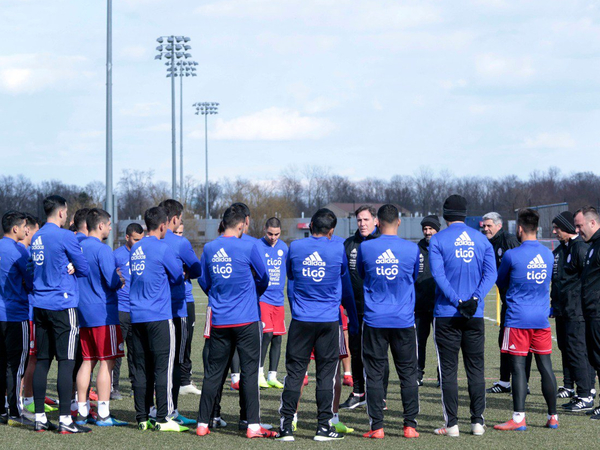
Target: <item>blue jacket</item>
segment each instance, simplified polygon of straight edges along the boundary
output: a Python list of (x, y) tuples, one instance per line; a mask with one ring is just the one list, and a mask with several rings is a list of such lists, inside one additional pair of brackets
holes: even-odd
[(497, 273), (493, 248), (488, 239), (482, 234), (462, 223), (455, 223), (432, 236), (429, 247), (430, 268), (436, 283), (436, 298), (434, 310), (434, 317), (462, 317), (457, 308), (460, 300), (466, 301), (474, 296), (479, 298), (478, 309), (473, 317), (482, 318), (483, 314), (485, 297), (496, 281)]
[(183, 270), (174, 253), (166, 243), (154, 236), (148, 236), (143, 238), (132, 247), (130, 255), (131, 282), (130, 293), (131, 323), (156, 322), (173, 318), (171, 303), (171, 292), (170, 285), (184, 282)]
[(94, 327), (119, 324), (117, 291), (121, 286), (121, 281), (116, 271), (117, 265), (111, 249), (95, 237), (89, 237), (80, 242), (82, 249), (89, 266), (89, 275), (78, 279), (79, 287), (79, 302), (78, 313), (81, 327)]
[(518, 247), (507, 251), (503, 258), (499, 269), (497, 283), (499, 288), (507, 289), (506, 300), (506, 313), (505, 326), (510, 328), (531, 329), (541, 329), (550, 327), (549, 319), (550, 307), (550, 288), (554, 257), (551, 251), (538, 241), (525, 241)]
[[(33, 262), (33, 291), (32, 302), (34, 307), (50, 310), (64, 310), (70, 308), (78, 307), (78, 290), (76, 277), (86, 277), (89, 272), (88, 265), (77, 240), (71, 231), (63, 229), (52, 223), (46, 223), (33, 237), (30, 249)], [(68, 266), (71, 262), (76, 270), (74, 275), (68, 275)]]
[(121, 271), (122, 276), (125, 280), (125, 286), (117, 290), (118, 310), (123, 312), (130, 313), (130, 304), (129, 297), (131, 280), (130, 259), (130, 251), (125, 244), (113, 251), (113, 253), (117, 266)]
[(27, 270), (27, 265), (29, 257), (29, 253), (23, 245), (8, 237), (5, 237), (0, 240), (0, 322), (20, 322), (28, 320), (29, 314), (29, 304), (28, 293), (32, 288), (32, 276)]
[(414, 284), (419, 272), (420, 252), (417, 245), (396, 236), (382, 235), (377, 239), (365, 241), (360, 245), (357, 256), (357, 269), (359, 274), (364, 280), (364, 322), (372, 328), (406, 328), (413, 327), (415, 323), (414, 313), (415, 297), (415, 291)]
[(282, 240), (278, 240), (274, 247), (268, 244), (264, 237), (258, 241), (258, 248), (265, 262), (269, 278), (268, 288), (260, 298), (260, 301), (275, 306), (284, 306), (284, 291), (286, 276), (286, 262), (288, 251), (288, 247)]

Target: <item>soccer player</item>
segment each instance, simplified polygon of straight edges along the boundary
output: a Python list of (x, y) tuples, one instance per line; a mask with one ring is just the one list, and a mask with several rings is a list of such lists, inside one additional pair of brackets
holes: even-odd
[[(188, 337), (188, 312), (185, 283), (171, 285), (171, 297), (173, 317), (173, 322), (175, 329), (175, 356), (173, 368), (173, 396), (174, 413), (173, 420), (181, 425), (187, 426), (196, 424), (194, 420), (186, 418), (178, 412), (178, 399), (181, 380), (181, 369)], [(174, 233), (179, 227), (182, 222), (183, 205), (175, 199), (168, 199), (159, 204), (166, 211), (168, 220), (168, 228), (163, 241), (172, 248), (178, 262), (184, 270), (187, 279), (195, 279), (201, 275), (201, 265), (188, 239), (182, 236), (178, 236)], [(195, 320), (194, 316), (189, 320)]]
[[(278, 218), (274, 217), (267, 220), (264, 229), (265, 236), (259, 240), (258, 246), (265, 259), (269, 280), (268, 288), (260, 298), (261, 320), (263, 324), (262, 348), (261, 353), (261, 366), (259, 370), (259, 387), (264, 388), (272, 388), (283, 389), (283, 384), (277, 380), (277, 370), (279, 363), (282, 341), (282, 337), (286, 332), (284, 302), (284, 289), (286, 277), (285, 267), (288, 251), (287, 245), (279, 239), (281, 234), (281, 223)], [(265, 380), (264, 371), (264, 364), (270, 346), (268, 376)]]
[[(168, 417), (174, 410), (172, 396), (174, 355), (175, 351), (175, 333), (172, 310), (170, 285), (183, 284), (184, 276), (182, 266), (169, 246), (163, 241), (168, 229), (168, 220), (166, 211), (160, 207), (152, 207), (145, 212), (144, 219), (148, 235), (132, 246), (130, 258), (131, 279), (130, 296), (131, 321), (133, 330), (132, 346), (133, 350), (134, 376), (133, 384), (136, 419), (140, 430), (155, 429), (161, 431), (171, 431), (180, 432), (189, 430)], [(149, 413), (155, 392), (156, 396), (156, 422), (149, 420)]]
[(383, 421), (384, 379), (385, 363), (390, 348), (401, 384), (401, 394), (404, 411), (404, 437), (409, 438), (420, 437), (416, 430), (416, 419), (419, 409), (417, 347), (415, 328), (415, 291), (414, 284), (419, 272), (420, 253), (418, 245), (397, 237), (400, 222), (398, 209), (394, 205), (386, 204), (379, 208), (377, 215), (381, 236), (377, 239), (363, 242), (359, 248), (356, 262), (358, 271), (364, 281), (363, 361), (365, 370), (367, 409), (370, 419), (370, 430), (363, 437), (380, 439), (384, 438)]
[(302, 383), (313, 349), (316, 365), (316, 388), (318, 428), (314, 440), (321, 441), (344, 439), (331, 425), (334, 381), (339, 363), (340, 343), (339, 305), (341, 299), (349, 315), (349, 330), (351, 335), (358, 332), (356, 313), (344, 247), (340, 242), (331, 240), (337, 221), (335, 214), (327, 209), (319, 209), (311, 219), (311, 237), (293, 242), (288, 253), (287, 268), (288, 279), (293, 282), (293, 294), (291, 300), (292, 321), (290, 325), (286, 351), (286, 376), (280, 406), (281, 423), (278, 439), (285, 441), (294, 441), (292, 424), (300, 396)]
[[(131, 248), (144, 237), (144, 231), (142, 227), (139, 223), (132, 222), (127, 227), (125, 233), (125, 244), (117, 249), (113, 253), (117, 267), (125, 281), (124, 285), (121, 289), (117, 290), (118, 310), (119, 322), (122, 336), (127, 348), (127, 363), (130, 382), (133, 382), (133, 372), (134, 368), (133, 357), (132, 340), (133, 332), (131, 323), (130, 304), (129, 298), (131, 278), (130, 259)], [(117, 358), (113, 371), (111, 400), (118, 400), (122, 399), (119, 389), (120, 370), (122, 358)]]
[[(377, 226), (376, 209), (370, 205), (361, 205), (355, 212), (357, 223), (357, 229), (355, 234), (345, 240), (344, 244), (354, 296), (358, 319), (358, 328), (362, 329), (364, 310), (364, 299), (363, 280), (359, 275), (356, 266), (356, 260), (359, 246), (363, 241), (374, 239), (380, 236), (380, 232)], [(362, 333), (357, 333), (349, 338), (353, 387), (352, 391), (347, 400), (339, 406), (343, 409), (354, 409), (365, 405), (364, 369), (362, 359)], [(385, 380), (389, 378), (389, 364), (386, 370)], [(385, 386), (387, 390), (387, 381), (384, 381)]]
[(199, 284), (208, 296), (212, 314), (212, 322), (209, 342), (209, 358), (204, 377), (198, 417), (197, 436), (209, 435), (208, 425), (218, 393), (222, 386), (224, 377), (236, 347), (239, 353), (241, 367), (240, 394), (244, 399), (245, 412), (243, 411), (248, 423), (246, 433), (247, 438), (275, 437), (276, 433), (262, 428), (260, 424), (260, 414), (258, 376), (258, 369), (260, 362), (260, 318), (257, 297), (263, 294), (268, 285), (268, 275), (257, 246), (252, 241), (241, 239), (246, 217), (242, 207), (232, 206), (225, 211), (222, 222), (225, 230), (222, 235), (205, 246), (201, 259), (202, 271)]
[[(586, 206), (577, 211), (574, 216), (574, 222), (576, 230), (579, 234), (589, 245), (581, 278), (582, 313), (585, 319), (587, 352), (590, 363), (600, 377), (600, 304), (598, 296), (600, 289), (600, 217), (596, 209), (590, 206)], [(600, 406), (591, 411), (591, 419), (600, 420)]]
[[(80, 324), (80, 337), (83, 361), (77, 375), (78, 409), (77, 424), (93, 423), (99, 426), (125, 426), (129, 424), (113, 417), (110, 412), (111, 375), (116, 359), (124, 356), (124, 345), (119, 322), (117, 292), (124, 284), (126, 280), (121, 276), (111, 249), (102, 242), (108, 238), (112, 228), (109, 213), (101, 209), (94, 208), (89, 210), (86, 219), (88, 237), (81, 242), (82, 251), (89, 265), (89, 276), (78, 278), (79, 292), (79, 302), (78, 313)], [(87, 398), (91, 375), (96, 365), (100, 366), (97, 375), (98, 416), (95, 420), (90, 414), (90, 406)]]
[(73, 223), (75, 230), (76, 239), (81, 243), (82, 240), (85, 240), (88, 235), (88, 230), (86, 220), (87, 215), (91, 209), (88, 208), (81, 208), (75, 212), (73, 219)]
[[(429, 243), (432, 236), (439, 232), (441, 225), (437, 215), (430, 215), (423, 218), (421, 222), (422, 231), (424, 237), (417, 243), (420, 251), (419, 260), (419, 272), (415, 284), (415, 325), (417, 336), (418, 370), (418, 380), (419, 386), (423, 385), (424, 372), (426, 359), (426, 348), (431, 329), (433, 322), (433, 313), (435, 302), (435, 281), (431, 273), (429, 261)], [(439, 383), (439, 373), (438, 375), (438, 385)]]
[[(508, 250), (519, 246), (519, 240), (513, 235), (504, 231), (503, 226), (503, 220), (500, 214), (496, 212), (489, 212), (482, 217), (482, 232), (490, 241), (493, 246), (496, 264), (496, 268), (499, 268), (503, 256)], [(510, 366), (510, 356), (506, 353), (501, 352), (500, 359), (500, 376), (499, 381), (495, 382), (492, 387), (486, 389), (486, 393), (511, 393), (510, 375), (511, 371)], [(498, 343), (500, 349), (502, 348), (504, 333), (504, 324), (506, 312), (506, 290), (499, 290), (500, 296), (502, 304)], [(529, 356), (527, 373), (529, 374), (531, 362), (531, 358)]]
[(58, 361), (57, 387), (59, 396), (59, 410), (60, 414), (58, 431), (62, 434), (90, 432), (89, 428), (77, 425), (72, 419), (70, 413), (70, 403), (73, 384), (73, 373), (79, 336), (79, 326), (76, 308), (79, 300), (76, 277), (86, 277), (89, 272), (88, 264), (73, 233), (61, 228), (66, 224), (68, 209), (67, 201), (62, 196), (52, 195), (45, 198), (43, 204), (47, 222), (33, 237), (31, 248), (31, 257), (34, 269), (32, 302), (36, 330), (37, 354), (37, 361), (33, 379), (33, 389), (35, 405), (35, 430), (39, 432), (56, 429), (55, 425), (48, 421), (44, 409), (48, 373), (51, 359), (55, 357)]
[(33, 425), (31, 421), (21, 415), (19, 408), (19, 395), (21, 382), (27, 361), (29, 346), (29, 325), (28, 321), (29, 311), (28, 291), (32, 289), (32, 275), (27, 271), (28, 251), (17, 242), (24, 239), (29, 232), (25, 214), (15, 211), (7, 211), (2, 218), (2, 228), (5, 236), (0, 240), (0, 393), (7, 393), (8, 409), (7, 413), (4, 400), (0, 401), (0, 423), (7, 423), (12, 426)]
[(434, 340), (438, 356), (443, 409), (446, 422), (445, 426), (435, 430), (435, 434), (455, 437), (459, 436), (458, 416), (458, 389), (457, 376), (459, 351), (462, 351), (467, 378), (470, 401), (471, 431), (474, 435), (482, 435), (485, 431), (483, 414), (485, 407), (484, 348), (485, 328), (483, 314), (485, 297), (494, 284), (497, 274), (492, 246), (484, 236), (464, 224), (467, 212), (467, 200), (459, 195), (452, 195), (445, 200), (443, 207), (443, 217), (449, 226), (431, 237), (429, 248), (430, 268), (437, 285), (434, 312)]
[(542, 392), (548, 408), (547, 428), (558, 428), (558, 418), (556, 408), (556, 394), (557, 390), (556, 379), (552, 369), (551, 355), (552, 351), (552, 338), (549, 320), (550, 306), (550, 283), (554, 257), (551, 251), (537, 241), (539, 214), (534, 210), (526, 208), (519, 211), (517, 222), (517, 234), (522, 246), (507, 251), (503, 258), (498, 274), (498, 286), (506, 290), (506, 326), (502, 351), (509, 354), (511, 359), (511, 372), (513, 383), (513, 418), (505, 423), (493, 426), (498, 430), (526, 430), (525, 411), (525, 402), (527, 394), (526, 359), (528, 353), (534, 353), (537, 367), (541, 375)]

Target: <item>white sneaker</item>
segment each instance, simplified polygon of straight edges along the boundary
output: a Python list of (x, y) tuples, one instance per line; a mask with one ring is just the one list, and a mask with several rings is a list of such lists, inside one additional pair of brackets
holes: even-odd
[(201, 390), (192, 384), (190, 384), (185, 386), (181, 386), (179, 392), (182, 395), (188, 395), (190, 394), (195, 395), (201, 395)]
[(453, 437), (459, 437), (459, 429), (458, 425), (455, 425), (451, 427), (442, 427), (434, 430), (434, 434), (441, 435)]
[(484, 434), (486, 426), (478, 423), (472, 423), (471, 426), (471, 430), (472, 434), (476, 436), (480, 436)]

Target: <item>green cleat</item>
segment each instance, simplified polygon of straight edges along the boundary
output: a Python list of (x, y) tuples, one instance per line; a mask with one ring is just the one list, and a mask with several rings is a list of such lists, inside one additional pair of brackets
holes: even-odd
[(284, 385), (276, 379), (272, 380), (268, 380), (267, 383), (269, 387), (279, 389), (283, 389), (284, 387)]
[(150, 420), (149, 420), (142, 422), (138, 423), (138, 429), (142, 431), (153, 430), (154, 430), (155, 427), (153, 422)]
[(348, 427), (346, 425), (341, 422), (338, 422), (332, 426), (335, 428), (336, 433), (341, 433), (348, 434), (354, 432), (354, 428)]
[[(35, 414), (35, 404), (32, 402), (24, 407), (25, 410), (33, 414)], [(44, 407), (44, 412), (46, 413), (58, 411), (58, 408), (45, 404)]]
[(259, 388), (262, 389), (267, 389), (271, 386), (270, 385), (265, 378), (265, 377), (263, 373), (260, 373), (259, 376)]
[(185, 432), (189, 430), (189, 428), (185, 426), (180, 425), (172, 419), (166, 417), (163, 423), (156, 422), (155, 428), (157, 431), (168, 432)]

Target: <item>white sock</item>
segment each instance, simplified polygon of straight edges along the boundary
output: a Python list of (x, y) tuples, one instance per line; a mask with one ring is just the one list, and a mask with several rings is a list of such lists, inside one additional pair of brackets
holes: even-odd
[(252, 431), (260, 431), (260, 424), (255, 423), (253, 424), (248, 424), (248, 429), (250, 429)]
[(233, 373), (232, 372), (231, 377), (232, 384), (240, 381), (240, 374), (238, 373)]
[(510, 382), (500, 381), (498, 381), (497, 384), (505, 388), (509, 388), (511, 386)]
[(38, 422), (45, 423), (47, 422), (47, 418), (45, 413), (35, 413), (35, 420)]
[(548, 414), (547, 416), (548, 420), (549, 420), (553, 419), (558, 420), (558, 416), (557, 414), (555, 415), (550, 415)]
[(79, 414), (83, 417), (85, 417), (89, 415), (89, 407), (87, 403), (88, 402), (77, 402)]
[(518, 424), (519, 423), (521, 423), (525, 418), (525, 413), (523, 412), (513, 412), (513, 421)]
[(339, 414), (337, 413), (333, 413), (333, 416), (331, 420), (330, 421), (333, 426), (339, 422)]
[(101, 418), (106, 418), (110, 416), (109, 401), (99, 401), (98, 404), (98, 413)]
[(298, 417), (297, 413), (294, 413), (293, 421), (296, 422), (297, 422), (298, 418)]
[(259, 369), (259, 376), (262, 375), (264, 376), (264, 367), (261, 366)]
[(150, 417), (155, 419), (157, 415), (157, 410), (155, 406), (152, 406), (150, 409), (149, 414), (148, 414)]
[(344, 376), (352, 376), (352, 373), (350, 372), (344, 372)]
[(197, 425), (198, 429), (200, 427), (208, 428), (208, 424), (206, 423), (198, 423), (198, 427)]
[(71, 415), (60, 415), (60, 416), (59, 420), (61, 424), (66, 425), (70, 425), (73, 423)]
[(23, 405), (26, 406), (34, 402), (34, 398), (32, 397), (24, 397), (23, 400)]
[(269, 371), (268, 374), (268, 381), (275, 381), (277, 378), (277, 372), (275, 371)]

